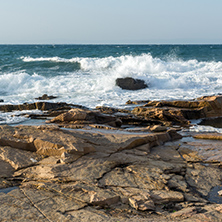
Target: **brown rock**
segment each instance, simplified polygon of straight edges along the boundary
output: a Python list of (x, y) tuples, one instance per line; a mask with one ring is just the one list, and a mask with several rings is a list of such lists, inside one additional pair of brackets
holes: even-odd
[(155, 204), (161, 204), (171, 202), (182, 202), (184, 199), (184, 197), (182, 193), (174, 191), (155, 190), (151, 191), (150, 195)]
[(208, 167), (197, 163), (195, 164), (193, 164), (193, 168), (187, 168), (186, 176), (186, 180), (189, 185), (190, 186), (194, 189), (198, 191), (204, 197), (206, 197), (212, 188), (221, 184), (222, 174), (221, 170), (213, 167), (208, 166)]
[(26, 103), (19, 105), (1, 105), (0, 107), (0, 111), (9, 112), (13, 111), (14, 110), (31, 110), (36, 109), (45, 111), (48, 110), (65, 109), (71, 109), (71, 107), (76, 106), (71, 104), (63, 103), (57, 102), (59, 103), (42, 102), (35, 102), (37, 103), (32, 103), (30, 104)]
[(58, 97), (53, 96), (49, 96), (46, 94), (44, 94), (40, 97), (34, 99), (41, 100), (49, 100), (57, 98)]
[(198, 139), (202, 139), (217, 140), (222, 140), (222, 134), (216, 133), (206, 133), (208, 134), (205, 133), (203, 134), (197, 134), (193, 136), (194, 138)]
[(160, 132), (167, 131), (167, 127), (165, 126), (157, 125), (153, 125), (155, 126), (150, 127), (150, 130), (153, 132)]
[(137, 210), (145, 211), (148, 210), (154, 210), (155, 208), (155, 207), (154, 203), (150, 197), (142, 197), (138, 195), (139, 196), (133, 196), (129, 198), (129, 202), (131, 206)]
[(84, 123), (89, 124), (97, 123), (100, 124), (107, 124), (111, 126), (117, 127), (121, 126), (122, 123), (120, 119), (116, 118), (115, 116), (107, 115), (101, 113), (97, 111), (92, 111), (80, 109), (71, 109), (71, 110), (58, 116), (48, 122), (55, 123), (60, 123), (62, 122), (67, 123), (71, 123), (80, 124), (76, 121), (83, 121), (80, 123), (84, 124)]
[(37, 163), (41, 158), (41, 157), (34, 153), (29, 151), (22, 150), (16, 149), (9, 147), (0, 147), (0, 156), (2, 159), (3, 160), (7, 162), (16, 170), (30, 166), (31, 166)]
[(101, 207), (108, 206), (118, 203), (120, 199), (120, 197), (116, 195), (111, 192), (105, 191), (107, 192), (101, 191), (103, 192), (96, 192), (92, 191), (91, 193), (90, 191), (90, 203), (94, 205), (103, 206)]
[(150, 100), (143, 100), (133, 101), (129, 100), (125, 103), (129, 105), (133, 104), (136, 105), (142, 104), (146, 104), (150, 102)]
[(67, 131), (60, 131), (56, 129), (58, 128), (52, 127), (46, 128), (31, 126), (20, 126), (16, 127), (2, 126), (0, 128), (1, 135), (0, 138), (0, 145), (5, 146), (9, 146), (15, 148), (31, 151), (35, 151), (41, 155), (60, 155), (64, 152), (73, 153), (84, 154), (95, 151), (94, 147), (90, 144), (79, 138), (77, 138), (73, 135), (72, 135)]
[(180, 153), (186, 161), (191, 162), (198, 162), (200, 161), (209, 163), (213, 163), (222, 162), (222, 157), (220, 148), (221, 144), (220, 140), (216, 140), (198, 139), (193, 139), (189, 137), (183, 139), (184, 143), (181, 143), (179, 150)]
[(3, 125), (1, 126), (0, 127), (0, 145), (3, 146), (9, 146), (11, 147), (29, 151), (36, 151), (36, 149), (33, 144), (33, 139), (27, 135), (26, 134), (18, 133), (17, 129), (9, 126)]
[(171, 214), (171, 217), (176, 218), (174, 217), (179, 217), (188, 218), (196, 214), (197, 214), (197, 210), (196, 207), (187, 207), (189, 208), (185, 208), (179, 211), (175, 212)]
[(182, 112), (179, 110), (175, 109), (171, 109), (153, 108), (141, 107), (137, 107), (131, 112), (139, 116), (144, 116), (144, 117), (162, 121), (166, 121), (171, 122), (174, 124), (180, 124), (185, 125), (189, 124), (189, 121), (184, 117)]
[(222, 110), (222, 96), (212, 96), (210, 97), (205, 97), (201, 98), (191, 101), (151, 101), (142, 107), (138, 107), (134, 108), (133, 113), (138, 116), (143, 116), (146, 118), (150, 118), (156, 120), (171, 122), (173, 124), (188, 125), (190, 119), (195, 119), (215, 117), (220, 117)]
[(0, 178), (3, 178), (12, 177), (12, 176), (14, 172), (14, 170), (12, 166), (8, 163), (4, 161), (0, 158)]

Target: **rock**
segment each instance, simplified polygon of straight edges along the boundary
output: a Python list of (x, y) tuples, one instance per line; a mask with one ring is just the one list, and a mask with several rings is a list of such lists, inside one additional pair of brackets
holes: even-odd
[(49, 100), (57, 98), (58, 97), (53, 96), (49, 96), (46, 94), (44, 94), (40, 97), (34, 99), (41, 100)]
[(198, 207), (200, 206), (194, 207), (196, 206), (190, 206), (178, 211), (171, 214), (168, 221), (182, 221), (186, 222), (199, 221), (205, 221), (216, 222), (221, 221), (221, 215), (222, 215), (220, 211), (221, 207), (219, 204), (209, 204), (209, 205)]
[(93, 191), (91, 192), (90, 193), (90, 203), (94, 205), (103, 206), (101, 207), (108, 206), (118, 203), (120, 199), (120, 197), (110, 192), (97, 192)]
[(218, 195), (221, 196), (222, 196), (222, 190), (220, 190), (219, 192), (218, 190)]
[(36, 149), (33, 143), (33, 138), (32, 138), (27, 135), (23, 134), (19, 134), (18, 131), (15, 130), (17, 129), (9, 126), (3, 125), (1, 126), (0, 127), (0, 146), (9, 146), (11, 147), (29, 151), (36, 151)]
[(212, 188), (217, 186), (221, 185), (222, 175), (222, 174), (221, 170), (216, 168), (212, 166), (205, 166), (198, 163), (194, 163), (192, 168), (187, 168), (186, 177), (185, 177), (188, 184), (190, 186), (198, 192), (204, 197), (206, 197), (209, 193)]
[(184, 199), (184, 197), (182, 193), (174, 191), (155, 190), (151, 191), (150, 195), (151, 197), (154, 202), (154, 203), (161, 204), (171, 202), (182, 202)]
[[(200, 139), (199, 138), (198, 133), (197, 136), (193, 136), (196, 137), (194, 138), (187, 137), (183, 138), (184, 143), (181, 143), (180, 147), (179, 148), (179, 152), (184, 159), (189, 162), (196, 162), (213, 163), (222, 162), (222, 156), (220, 146), (221, 148), (221, 142), (220, 140), (216, 140)], [(218, 138), (217, 134), (212, 136), (212, 134), (200, 134), (201, 139), (207, 135), (208, 139), (209, 137)], [(195, 139), (195, 138), (197, 138), (199, 139)]]
[(0, 145), (5, 146), (9, 146), (14, 148), (21, 149), (34, 152), (36, 151), (39, 155), (60, 156), (64, 152), (83, 155), (84, 154), (95, 151), (94, 147), (90, 144), (81, 139), (71, 135), (68, 131), (60, 131), (54, 127), (47, 130), (40, 127), (30, 126), (20, 126), (14, 128), (9, 126), (0, 126)]
[(132, 90), (136, 90), (143, 89), (148, 87), (146, 83), (145, 82), (145, 81), (139, 79), (135, 79), (130, 77), (125, 77), (127, 78), (117, 78), (116, 81), (116, 85), (123, 89)]
[(132, 113), (138, 116), (142, 116), (146, 118), (149, 118), (162, 121), (165, 122), (170, 122), (173, 124), (189, 125), (189, 121), (184, 117), (182, 112), (181, 111), (181, 110), (172, 109), (154, 108), (141, 107), (137, 107), (133, 109)]
[(204, 133), (202, 134), (197, 134), (193, 136), (194, 138), (198, 139), (202, 139), (217, 140), (222, 140), (222, 134), (218, 133), (206, 133), (208, 134)]
[(0, 111), (8, 112), (12, 112), (14, 110), (36, 110), (36, 109), (45, 111), (61, 109), (71, 109), (71, 107), (75, 106), (75, 105), (64, 103), (59, 103), (61, 102), (56, 103), (44, 102), (38, 102), (34, 103), (29, 103), (31, 104), (26, 103), (19, 105), (1, 105), (0, 107)]
[(61, 155), (60, 162), (63, 163), (69, 163), (73, 162), (82, 156), (79, 154), (80, 155), (76, 154), (72, 154), (65, 152), (64, 151)]
[(171, 179), (168, 182), (167, 186), (171, 189), (173, 190), (174, 189), (179, 190), (185, 192), (189, 191), (188, 190), (188, 187), (186, 182), (185, 181), (184, 177), (180, 175), (173, 175)]
[[(183, 138), (174, 127), (167, 130), (166, 120), (149, 120), (147, 116), (137, 116), (133, 114), (105, 108), (102, 112), (110, 113), (115, 115), (105, 115), (99, 111), (84, 109), (74, 109), (68, 113), (65, 107), (59, 107), (62, 109), (56, 114), (63, 115), (56, 119), (64, 120), (58, 125), (22, 126), (0, 126), (0, 189), (11, 186), (13, 190), (0, 190), (0, 220), (7, 221), (125, 221), (221, 221), (222, 212), (220, 204), (212, 204), (213, 199), (208, 198), (217, 187), (216, 194), (219, 198), (218, 193), (221, 189), (222, 173), (221, 169), (220, 140), (210, 140), (196, 139), (192, 137), (194, 133), (182, 131)], [(112, 126), (102, 125), (117, 120), (119, 116), (129, 122), (137, 121), (138, 125), (140, 120), (145, 126), (132, 129), (116, 128)], [(215, 109), (219, 110), (218, 99), (204, 99), (206, 106), (200, 107), (199, 99), (194, 103), (185, 105), (208, 112), (209, 105), (218, 105)], [(182, 121), (182, 117), (186, 119), (182, 110), (175, 111), (176, 107), (163, 108), (160, 102), (155, 105), (159, 108), (145, 106), (139, 108), (151, 108), (167, 110), (168, 114), (179, 115), (173, 118)], [(163, 132), (149, 132), (151, 127)], [(64, 129), (60, 126), (73, 127), (73, 129)], [(82, 124), (88, 122), (87, 126)]]
[(22, 150), (16, 149), (9, 147), (0, 147), (0, 156), (2, 159), (3, 160), (7, 162), (16, 170), (30, 166), (31, 166), (37, 163), (41, 158), (41, 157), (34, 153), (29, 151)]
[(171, 216), (172, 217), (174, 218), (177, 217), (189, 218), (194, 215), (197, 214), (197, 210), (196, 207), (189, 207), (184, 209), (183, 209), (179, 211), (172, 213)]
[(2, 221), (14, 221), (12, 220), (19, 221), (40, 221), (44, 222), (48, 221), (46, 217), (36, 208), (33, 205), (23, 193), (18, 189), (16, 189), (7, 194), (1, 192), (0, 195), (0, 217)]
[(10, 164), (5, 161), (2, 160), (2, 158), (0, 158), (0, 178), (3, 178), (12, 177), (13, 173), (14, 173), (14, 169), (13, 168)]
[(143, 106), (134, 108), (132, 113), (138, 116), (143, 116), (146, 118), (151, 118), (155, 120), (159, 120), (163, 122), (166, 121), (172, 124), (189, 125), (189, 120), (192, 119), (210, 118), (215, 117), (220, 117), (222, 110), (222, 96), (212, 96), (208, 97), (205, 97), (190, 101), (150, 101)]
[(138, 195), (139, 196), (133, 196), (129, 198), (129, 202), (131, 206), (137, 210), (145, 211), (148, 210), (154, 210), (155, 208), (155, 207), (154, 203), (150, 197), (143, 197), (142, 199), (142, 197)]
[(4, 100), (2, 99), (0, 99), (0, 102), (4, 102)]
[(218, 117), (214, 118), (207, 118), (201, 119), (200, 123), (198, 123), (198, 125), (211, 126), (215, 128), (222, 128), (222, 117)]
[(107, 115), (101, 113), (97, 111), (92, 111), (80, 109), (71, 109), (71, 110), (58, 116), (48, 122), (53, 123), (62, 123), (60, 122), (69, 123), (79, 124), (79, 122), (80, 120), (82, 124), (86, 123), (87, 124), (95, 124), (93, 123), (102, 124), (107, 124), (114, 127), (120, 127), (122, 123), (120, 119), (116, 118), (115, 116)]
[(160, 132), (167, 131), (167, 127), (165, 126), (157, 125), (153, 125), (155, 126), (150, 127), (150, 130), (153, 132)]
[(133, 105), (146, 104), (151, 101), (149, 100), (141, 100), (133, 101), (129, 100), (125, 103), (128, 105), (135, 104)]

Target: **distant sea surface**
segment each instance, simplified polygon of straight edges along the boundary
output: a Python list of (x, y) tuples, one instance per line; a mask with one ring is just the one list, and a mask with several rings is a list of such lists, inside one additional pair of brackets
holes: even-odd
[[(222, 93), (222, 45), (0, 45), (0, 99), (4, 100), (4, 104), (18, 104), (26, 102), (30, 103), (36, 101), (35, 98), (46, 94), (59, 97), (51, 101), (56, 102), (61, 101), (69, 103), (78, 104), (93, 108), (97, 106), (101, 106), (124, 107), (125, 102), (129, 100), (156, 100), (191, 99), (202, 96)], [(142, 79), (148, 84), (149, 88), (136, 91), (129, 91), (120, 89), (115, 83), (116, 78), (129, 77)]]

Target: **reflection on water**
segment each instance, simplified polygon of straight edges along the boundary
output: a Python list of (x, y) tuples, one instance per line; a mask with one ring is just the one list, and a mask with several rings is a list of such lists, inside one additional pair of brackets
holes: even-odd
[(208, 196), (208, 200), (214, 203), (221, 204), (222, 204), (222, 196), (220, 196), (218, 195), (218, 191), (222, 190), (222, 186), (218, 186), (214, 187), (209, 193)]
[(0, 192), (7, 193), (8, 193), (13, 190), (16, 189), (18, 189), (18, 187), (14, 186), (16, 187), (12, 187), (0, 189)]

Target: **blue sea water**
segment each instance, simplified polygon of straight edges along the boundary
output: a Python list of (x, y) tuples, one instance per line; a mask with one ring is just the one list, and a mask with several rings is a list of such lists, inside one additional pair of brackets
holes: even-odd
[[(35, 102), (35, 98), (45, 94), (57, 96), (58, 98), (53, 100), (53, 102), (61, 101), (71, 103), (78, 104), (93, 108), (102, 105), (116, 107), (123, 107), (127, 100), (155, 100), (190, 99), (206, 95), (218, 94), (222, 92), (222, 45), (0, 45), (0, 99), (4, 100), (4, 104), (17, 104), (27, 102)], [(117, 77), (132, 77), (142, 79), (148, 84), (149, 88), (136, 91), (129, 91), (121, 89), (114, 84)]]

